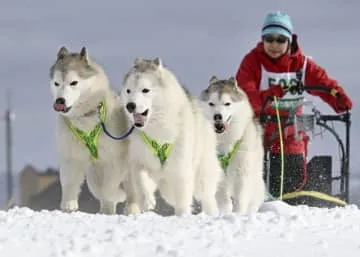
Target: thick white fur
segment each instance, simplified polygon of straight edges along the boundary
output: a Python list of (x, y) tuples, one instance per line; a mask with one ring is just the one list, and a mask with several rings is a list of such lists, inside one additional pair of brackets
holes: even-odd
[[(59, 97), (63, 97), (72, 104), (72, 108), (67, 114), (58, 114), (57, 133), (57, 145), (60, 164), (60, 178), (62, 189), (61, 203), (60, 208), (65, 211), (74, 211), (78, 209), (78, 196), (85, 176), (91, 193), (100, 201), (100, 212), (107, 214), (115, 214), (117, 203), (125, 201), (126, 195), (120, 184), (125, 181), (128, 174), (127, 155), (127, 148), (128, 144), (127, 140), (123, 141), (115, 141), (101, 132), (98, 141), (98, 148), (99, 158), (94, 164), (90, 158), (90, 154), (87, 147), (74, 135), (65, 122), (65, 117), (68, 118), (73, 125), (84, 131), (91, 131), (99, 122), (99, 117), (97, 112), (85, 116), (83, 115), (97, 109), (97, 105), (105, 99), (107, 115), (105, 123), (109, 131), (116, 135), (123, 134), (128, 128), (127, 121), (119, 97), (110, 89), (109, 84), (108, 77), (100, 66), (93, 61), (89, 60), (89, 64), (96, 69), (97, 75), (91, 77), (85, 80), (79, 76), (77, 70), (71, 70), (67, 72), (64, 80), (62, 79), (61, 72), (55, 69), (53, 78), (51, 78), (51, 90), (54, 101)], [(73, 89), (69, 88), (69, 82), (74, 80), (78, 81), (78, 85)], [(60, 86), (54, 86), (55, 80)], [(72, 94), (72, 92), (76, 90), (80, 92)]]
[[(207, 94), (207, 97), (202, 97), (208, 119), (213, 121), (214, 114), (221, 114), (225, 120), (231, 115), (232, 117), (226, 130), (222, 133), (217, 134), (218, 145), (217, 148), (219, 153), (227, 153), (231, 151), (236, 141), (241, 138), (240, 148), (229, 165), (227, 169), (225, 178), (222, 182), (217, 197), (219, 208), (221, 213), (228, 213), (232, 211), (244, 214), (251, 214), (258, 211), (265, 198), (265, 183), (263, 177), (263, 158), (264, 152), (262, 138), (262, 131), (260, 125), (253, 119), (254, 113), (246, 95), (240, 88), (236, 94), (240, 95), (240, 100), (236, 101), (232, 100), (237, 98), (228, 93), (219, 94), (217, 90), (205, 92), (203, 90), (202, 94)], [(209, 106), (209, 102), (213, 102), (214, 106)], [(224, 103), (232, 103), (228, 106)], [(233, 199), (234, 207), (232, 203), (231, 196)]]
[[(137, 129), (129, 139), (129, 160), (131, 164), (131, 174), (137, 194), (137, 199), (129, 203), (127, 211), (133, 214), (153, 209), (155, 205), (154, 191), (158, 188), (163, 198), (175, 208), (175, 215), (182, 216), (191, 214), (191, 207), (194, 197), (201, 202), (202, 209), (205, 213), (214, 215), (218, 213), (215, 195), (222, 172), (221, 168), (217, 160), (216, 149), (216, 136), (209, 121), (205, 117), (198, 101), (187, 94), (181, 86), (173, 73), (167, 68), (162, 66), (160, 61), (157, 71), (142, 72), (130, 71), (120, 93), (123, 103), (134, 102), (137, 106), (136, 112), (142, 113), (149, 108), (149, 114), (145, 126)], [(159, 159), (155, 156), (153, 150), (140, 138), (140, 130), (144, 132), (159, 143), (169, 143), (173, 145), (165, 165), (161, 166)], [(128, 119), (133, 122), (133, 115), (127, 112)], [(141, 92), (144, 88), (151, 89), (148, 93)]]

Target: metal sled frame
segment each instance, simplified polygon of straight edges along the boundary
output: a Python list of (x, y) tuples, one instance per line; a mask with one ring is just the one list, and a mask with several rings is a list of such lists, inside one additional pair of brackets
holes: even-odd
[[(333, 176), (333, 170), (331, 170), (331, 183), (334, 181), (340, 181), (340, 189), (338, 194), (334, 194), (331, 196), (337, 197), (347, 203), (349, 202), (349, 174), (350, 152), (350, 137), (351, 115), (350, 111), (347, 111), (341, 114), (327, 115), (329, 114), (324, 115), (314, 108), (312, 115), (315, 121), (314, 125), (321, 127), (333, 135), (338, 143), (340, 148), (340, 176)], [(276, 115), (271, 115), (265, 114), (265, 108), (272, 99), (268, 98), (264, 104), (260, 116), (260, 121), (262, 125), (264, 125), (277, 119)], [(331, 121), (335, 121), (342, 122), (345, 126), (345, 144), (343, 140), (335, 130), (326, 123)], [(290, 115), (286, 117), (282, 116), (281, 120), (286, 122), (282, 127), (282, 130), (289, 126), (294, 125), (295, 119), (300, 119), (304, 116), (310, 116), (307, 113), (306, 115)], [(277, 130), (275, 136), (271, 138), (265, 147), (264, 163), (265, 167), (264, 168), (266, 174), (268, 171), (268, 165), (269, 161), (267, 157), (268, 156), (269, 146), (271, 146), (273, 140), (278, 137), (279, 133)], [(322, 86), (303, 86), (303, 91), (313, 91), (318, 90), (330, 93), (329, 88)], [(267, 177), (268, 173), (264, 176)]]

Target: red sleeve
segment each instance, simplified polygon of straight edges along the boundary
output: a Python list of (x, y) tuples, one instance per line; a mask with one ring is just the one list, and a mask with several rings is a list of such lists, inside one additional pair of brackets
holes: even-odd
[[(305, 85), (321, 85), (336, 90), (340, 94), (342, 98), (342, 102), (347, 102), (347, 106), (350, 110), (352, 107), (352, 102), (345, 92), (343, 88), (339, 85), (337, 81), (329, 77), (325, 70), (310, 59), (308, 59), (307, 63), (305, 79)], [(340, 101), (335, 97), (329, 93), (317, 91), (309, 91), (309, 94), (320, 97), (324, 101), (330, 105), (334, 110), (334, 111), (339, 112), (343, 111), (339, 105)]]
[(260, 65), (253, 56), (249, 52), (243, 59), (237, 71), (236, 75), (236, 79), (239, 87), (244, 90), (247, 95), (256, 115), (260, 113), (262, 106), (261, 91), (260, 93), (259, 86), (261, 78), (261, 74)]

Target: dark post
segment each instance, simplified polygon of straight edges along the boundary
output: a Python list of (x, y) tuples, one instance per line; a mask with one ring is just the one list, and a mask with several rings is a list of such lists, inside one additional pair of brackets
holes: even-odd
[(12, 122), (14, 118), (14, 114), (12, 113), (11, 106), (10, 92), (8, 92), (7, 97), (7, 103), (8, 101), (7, 109), (5, 113), (6, 131), (6, 158), (7, 180), (7, 198), (8, 204), (11, 204), (11, 201), (13, 197), (13, 173), (12, 168), (13, 170), (12, 163)]

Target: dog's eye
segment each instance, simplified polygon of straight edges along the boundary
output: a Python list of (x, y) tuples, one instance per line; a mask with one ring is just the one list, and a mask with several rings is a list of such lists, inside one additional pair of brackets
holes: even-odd
[(131, 91), (130, 90), (130, 89), (127, 89), (126, 91), (129, 95)]
[(59, 84), (58, 82), (54, 82), (54, 84), (56, 87), (60, 85)]
[(209, 106), (214, 106), (214, 103), (210, 102), (209, 101)]
[(146, 88), (145, 88), (141, 91), (144, 93), (148, 93), (150, 90)]
[(231, 104), (232, 103), (229, 102), (225, 103), (225, 106), (230, 106)]
[(72, 86), (76, 86), (78, 83), (78, 81), (73, 81), (69, 84)]

